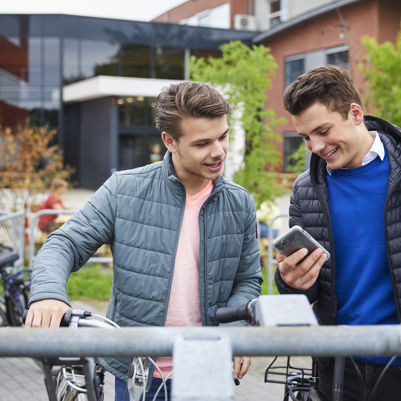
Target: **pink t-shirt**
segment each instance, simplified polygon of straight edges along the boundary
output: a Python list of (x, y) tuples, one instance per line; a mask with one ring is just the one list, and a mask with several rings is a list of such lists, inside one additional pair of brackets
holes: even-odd
[[(184, 213), (176, 256), (172, 283), (165, 326), (201, 326), (200, 298), (199, 293), (199, 246), (200, 242), (199, 225), (199, 212), (203, 204), (209, 196), (213, 188), (213, 181), (210, 181), (208, 185), (200, 192), (191, 196), (187, 194)], [(157, 363), (165, 378), (172, 369), (172, 358), (168, 357), (161, 357), (157, 359)], [(160, 377), (160, 374), (155, 370), (154, 377)]]

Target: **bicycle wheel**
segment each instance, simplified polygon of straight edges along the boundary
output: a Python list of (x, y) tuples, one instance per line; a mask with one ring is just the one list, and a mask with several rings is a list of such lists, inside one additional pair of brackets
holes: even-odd
[(27, 291), (23, 290), (22, 292), (18, 291), (15, 292), (14, 295), (6, 298), (6, 305), (7, 317), (8, 321), (11, 326), (23, 326), (23, 312), (27, 309), (28, 303), (28, 295)]

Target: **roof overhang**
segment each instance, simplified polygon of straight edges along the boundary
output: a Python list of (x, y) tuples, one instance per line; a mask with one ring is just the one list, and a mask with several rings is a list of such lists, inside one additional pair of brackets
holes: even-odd
[(360, 0), (340, 0), (332, 2), (328, 4), (314, 9), (291, 19), (261, 33), (256, 35), (252, 40), (253, 43), (258, 43), (270, 39), (278, 34), (283, 33), (287, 30), (293, 28), (298, 25), (304, 23), (308, 22), (314, 18), (320, 17), (325, 14), (336, 10), (339, 8), (353, 4), (362, 1)]
[(98, 76), (67, 85), (63, 86), (63, 102), (79, 102), (111, 96), (137, 96), (154, 97), (158, 95), (163, 88), (173, 83), (184, 82), (179, 80), (168, 80), (145, 78), (115, 77), (117, 76)]

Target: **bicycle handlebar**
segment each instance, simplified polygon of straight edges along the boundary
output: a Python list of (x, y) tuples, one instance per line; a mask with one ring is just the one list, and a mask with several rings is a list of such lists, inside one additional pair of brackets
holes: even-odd
[(251, 308), (252, 304), (255, 300), (249, 300), (246, 304), (234, 306), (224, 307), (218, 308), (215, 315), (218, 322), (223, 323), (227, 323), (240, 320), (246, 320), (250, 321), (252, 316), (251, 312)]
[[(75, 309), (71, 309), (65, 313), (60, 323), (60, 327), (78, 327), (101, 328), (116, 328), (119, 326), (111, 321), (101, 316), (91, 313), (93, 312)], [(23, 316), (23, 323), (25, 323), (28, 312), (28, 310), (25, 310)]]

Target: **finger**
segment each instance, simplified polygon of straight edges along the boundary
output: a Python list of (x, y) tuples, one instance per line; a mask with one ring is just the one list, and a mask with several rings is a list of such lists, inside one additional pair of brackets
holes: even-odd
[(66, 312), (71, 309), (71, 308), (66, 305), (66, 306), (62, 308), (57, 310), (58, 311), (52, 314), (49, 327), (53, 328), (57, 328), (60, 327), (60, 324), (63, 317)]
[(303, 248), (286, 257), (280, 254), (280, 258), (282, 258), (281, 263), (279, 260), (279, 269), (281, 274), (285, 276), (288, 273), (298, 268), (298, 263), (306, 256), (308, 252), (306, 248)]
[(30, 327), (28, 328), (32, 327), (32, 323), (34, 315), (31, 309), (29, 309), (28, 312), (25, 322), (25, 327)]
[(251, 358), (249, 357), (242, 357), (241, 366), (240, 372), (238, 376), (239, 379), (243, 378), (247, 373), (251, 364)]
[(242, 362), (241, 357), (239, 357), (235, 356), (234, 359), (234, 374), (233, 372), (234, 379), (238, 379), (241, 370), (241, 366)]
[(317, 279), (321, 268), (326, 260), (326, 255), (320, 250), (316, 250), (310, 255), (298, 266), (298, 270), (288, 274), (287, 279), (292, 282), (295, 287), (300, 289), (305, 290), (311, 287)]

